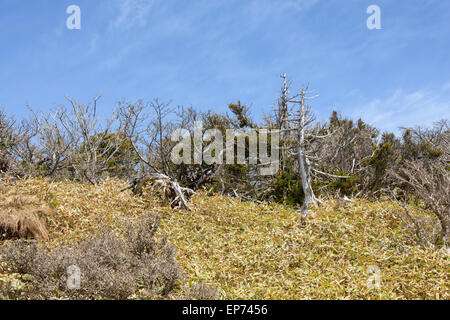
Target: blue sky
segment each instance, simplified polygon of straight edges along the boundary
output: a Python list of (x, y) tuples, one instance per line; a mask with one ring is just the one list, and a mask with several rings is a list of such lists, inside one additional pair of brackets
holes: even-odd
[[(203, 110), (225, 111), (228, 103), (239, 100), (252, 107), (252, 115), (259, 120), (274, 107), (281, 85), (280, 74), (287, 72), (297, 89), (307, 83), (321, 96), (312, 103), (318, 119), (327, 119), (334, 108), (347, 117), (363, 119), (382, 129), (394, 131), (400, 126), (426, 125), (450, 115), (450, 0), (289, 0), (111, 0), (0, 0), (0, 105), (7, 113), (20, 117), (27, 113), (27, 104), (36, 109), (47, 110), (59, 104), (65, 104), (65, 94), (83, 103), (101, 93), (100, 108), (104, 114), (109, 113), (119, 100), (172, 100), (173, 105), (190, 105)], [(66, 25), (66, 7), (74, 4), (81, 8), (81, 30), (67, 30)], [(368, 30), (366, 8), (373, 3), (381, 8), (382, 30)]]

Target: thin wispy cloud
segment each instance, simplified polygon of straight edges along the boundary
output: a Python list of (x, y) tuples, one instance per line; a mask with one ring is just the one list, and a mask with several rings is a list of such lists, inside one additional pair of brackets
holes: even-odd
[(385, 130), (396, 131), (401, 127), (406, 127), (420, 125), (427, 126), (439, 120), (450, 116), (450, 86), (446, 84), (438, 88), (419, 89), (415, 91), (406, 91), (398, 88), (393, 94), (385, 98), (376, 99), (358, 107), (353, 112), (353, 116), (356, 118), (360, 117), (367, 122), (377, 127)]
[(122, 0), (113, 2), (116, 8), (116, 12), (118, 12), (118, 17), (111, 22), (111, 27), (115, 29), (124, 29), (126, 30), (135, 27), (146, 27), (148, 20), (148, 15), (155, 1), (153, 0)]
[(275, 19), (279, 19), (284, 17), (288, 13), (294, 13), (298, 14), (306, 11), (311, 8), (319, 2), (319, 0), (251, 0), (245, 5), (250, 14), (251, 24), (254, 27), (268, 21), (272, 21)]

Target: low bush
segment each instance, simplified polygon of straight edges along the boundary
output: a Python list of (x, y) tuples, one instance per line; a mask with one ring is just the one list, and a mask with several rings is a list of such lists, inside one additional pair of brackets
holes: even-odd
[[(85, 241), (78, 247), (60, 246), (49, 253), (35, 241), (18, 240), (10, 242), (0, 251), (1, 259), (7, 265), (11, 272), (30, 275), (30, 281), (19, 297), (37, 299), (118, 299), (141, 298), (167, 298), (177, 285), (177, 280), (181, 280), (182, 276), (175, 259), (175, 250), (163, 238), (159, 241), (154, 237), (159, 225), (159, 217), (150, 215), (137, 224), (129, 225), (124, 235), (118, 235), (109, 230), (102, 230), (91, 238)], [(71, 286), (71, 281), (76, 275), (78, 269), (80, 278), (79, 286), (74, 282), (75, 286)], [(15, 289), (11, 288), (6, 294), (16, 296)]]

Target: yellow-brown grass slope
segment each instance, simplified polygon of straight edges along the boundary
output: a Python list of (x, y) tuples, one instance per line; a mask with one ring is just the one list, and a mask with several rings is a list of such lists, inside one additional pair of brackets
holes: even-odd
[[(48, 227), (50, 238), (48, 244), (52, 249), (63, 243), (76, 242), (89, 236), (96, 231), (101, 224), (120, 231), (124, 223), (141, 219), (148, 212), (159, 213), (162, 218), (160, 230), (178, 250), (177, 259), (189, 285), (204, 283), (218, 288), (220, 298), (227, 299), (450, 299), (448, 251), (419, 247), (396, 213), (402, 209), (388, 201), (371, 202), (359, 200), (343, 205), (331, 200), (315, 210), (310, 218), (303, 220), (295, 210), (276, 204), (244, 202), (225, 196), (208, 196), (200, 192), (192, 198), (191, 211), (172, 209), (144, 191), (143, 196), (133, 196), (131, 191), (119, 192), (127, 185), (125, 181), (109, 180), (98, 186), (33, 179), (3, 186), (19, 194), (39, 197), (40, 201), (50, 204), (55, 213), (49, 220)], [(371, 265), (380, 268), (381, 281), (379, 289), (371, 289), (366, 285), (369, 278), (368, 270)]]
[[(220, 196), (209, 197), (200, 194), (193, 197), (192, 212), (181, 211), (164, 214), (163, 227), (171, 240), (180, 250), (179, 260), (193, 283), (201, 281), (217, 286), (223, 298), (228, 299), (450, 299), (448, 249), (422, 248), (416, 244), (411, 233), (407, 232), (401, 221), (395, 213), (399, 208), (389, 201), (371, 202), (360, 200), (341, 206), (337, 201), (329, 201), (317, 209), (309, 219), (302, 221), (299, 213), (277, 204), (240, 202), (232, 198)], [(367, 272), (371, 266), (379, 267), (381, 279), (380, 288), (369, 289), (368, 281), (372, 275)]]

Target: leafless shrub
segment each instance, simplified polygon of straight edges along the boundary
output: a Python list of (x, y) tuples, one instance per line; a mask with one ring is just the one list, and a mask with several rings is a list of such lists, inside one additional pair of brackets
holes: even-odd
[[(422, 207), (424, 211), (434, 214), (439, 224), (439, 232), (435, 236), (436, 230), (431, 220), (426, 218), (426, 213), (421, 216), (413, 215), (405, 206), (405, 213), (409, 221), (411, 222), (417, 236), (422, 243), (432, 243), (437, 244), (442, 243), (448, 243), (449, 238), (450, 218), (450, 209), (449, 205), (450, 195), (450, 173), (445, 162), (437, 161), (432, 162), (418, 161), (405, 161), (398, 172), (392, 171), (391, 173), (397, 180), (401, 184), (408, 187), (413, 192), (414, 196), (418, 198), (423, 202)], [(408, 200), (412, 195), (405, 192), (404, 199)]]
[(83, 105), (77, 102), (67, 98), (72, 107), (71, 113), (63, 113), (61, 117), (67, 132), (74, 137), (73, 139), (77, 142), (72, 150), (72, 154), (70, 160), (72, 166), (77, 176), (93, 184), (99, 183), (102, 177), (108, 169), (108, 165), (128, 139), (126, 132), (134, 132), (133, 128), (135, 120), (132, 116), (124, 117), (120, 117), (120, 113), (114, 112), (113, 116), (102, 124), (99, 119), (97, 113), (97, 102), (100, 97), (96, 97), (90, 103)]
[(0, 173), (8, 173), (10, 172), (12, 167), (13, 167), (13, 159), (10, 157), (9, 157), (7, 153), (2, 150), (0, 152)]
[[(62, 298), (77, 299), (126, 299), (134, 296), (139, 298), (141, 289), (155, 296), (160, 297), (167, 296), (176, 286), (177, 281), (182, 278), (181, 273), (176, 263), (174, 248), (163, 239), (159, 241), (155, 239), (155, 234), (159, 224), (159, 218), (151, 215), (138, 225), (130, 225), (123, 238), (108, 230), (103, 230), (76, 248), (72, 248), (64, 246), (56, 249), (49, 253), (38, 247), (37, 242), (16, 241), (9, 244), (0, 252), (2, 259), (13, 272), (31, 275), (31, 290), (27, 293), (27, 297), (50, 299)], [(70, 289), (67, 284), (68, 276), (68, 270), (69, 266), (77, 266), (81, 272), (81, 281), (79, 289)]]
[(400, 203), (400, 205), (404, 210), (398, 214), (400, 218), (405, 224), (411, 233), (415, 235), (417, 241), (423, 246), (427, 247), (436, 243), (436, 239), (438, 239), (441, 228), (439, 221), (434, 215), (427, 214), (424, 210), (420, 210), (416, 205), (414, 212), (412, 208), (404, 203)]
[[(370, 168), (367, 164), (367, 160), (374, 155), (373, 147), (376, 143), (376, 138), (378, 135), (378, 130), (371, 126), (365, 123), (360, 119), (355, 123), (351, 120), (340, 117), (336, 111), (333, 111), (330, 121), (329, 126), (333, 133), (321, 141), (318, 154), (320, 166), (327, 169), (327, 172), (340, 173), (355, 177), (354, 181), (349, 180), (354, 186), (354, 195), (360, 195), (366, 192), (371, 180), (371, 172)], [(316, 181), (328, 182), (329, 178), (317, 176)], [(329, 192), (325, 186), (323, 193)]]
[(125, 133), (134, 132), (133, 127), (136, 123), (133, 115), (116, 112), (109, 118), (104, 120), (100, 119), (97, 110), (98, 95), (89, 103), (83, 104), (66, 97), (70, 104), (70, 108), (61, 105), (47, 113), (37, 112), (30, 108), (31, 114), (30, 118), (22, 121), (16, 128), (14, 144), (10, 144), (9, 148), (13, 158), (20, 162), (27, 176), (48, 176), (52, 177), (59, 176), (66, 177), (71, 176), (79, 180), (95, 184), (99, 183), (106, 174), (113, 168), (118, 172), (122, 170), (117, 166), (124, 166), (131, 167), (135, 165), (133, 155), (125, 152), (131, 150), (130, 146), (124, 146), (129, 139)]
[(175, 128), (175, 124), (167, 118), (173, 113), (170, 103), (163, 103), (156, 99), (147, 104), (140, 101), (133, 103), (122, 103), (119, 109), (120, 115), (126, 122), (134, 124), (126, 127), (124, 131), (136, 153), (139, 158), (144, 165), (144, 173), (154, 173), (172, 176), (170, 169), (170, 156), (173, 145), (175, 145), (170, 138), (172, 133)]
[(8, 118), (4, 112), (0, 108), (0, 174), (8, 173), (9, 174), (19, 174), (19, 169), (15, 160), (11, 154), (11, 149), (16, 142), (15, 127), (14, 129), (15, 121), (12, 119)]
[(37, 143), (39, 140), (39, 133), (34, 112), (32, 117), (28, 119), (24, 119), (19, 123), (14, 126), (14, 131), (12, 143), (9, 145), (8, 150), (11, 156), (20, 166), (20, 172), (22, 176), (29, 177), (42, 175), (42, 169), (45, 164), (45, 159), (42, 150)]
[[(64, 106), (60, 106), (47, 113), (36, 113), (30, 108), (32, 116), (24, 125), (29, 127), (23, 131), (32, 133), (31, 137), (35, 137), (37, 144), (34, 149), (34, 157), (27, 157), (22, 159), (27, 159), (33, 170), (32, 175), (54, 176), (60, 171), (67, 168), (67, 161), (71, 155), (73, 150), (78, 142), (78, 138), (68, 126), (66, 116), (67, 112)], [(25, 151), (31, 152), (31, 148), (25, 148)], [(32, 158), (37, 158), (33, 162)], [(30, 140), (28, 144), (32, 143)]]
[(6, 262), (15, 272), (22, 274), (31, 274), (33, 269), (34, 264), (34, 260), (37, 255), (39, 251), (39, 247), (37, 241), (33, 240), (29, 241), (23, 240), (18, 240), (10, 243), (5, 246), (0, 252), (2, 260)]
[[(170, 153), (174, 144), (171, 140), (170, 137), (175, 127), (174, 123), (166, 119), (173, 111), (170, 107), (170, 103), (161, 103), (157, 98), (149, 104), (145, 104), (139, 101), (135, 103), (123, 103), (119, 109), (119, 113), (125, 122), (132, 123), (124, 131), (136, 154), (143, 165), (141, 175), (131, 180), (131, 184), (121, 191), (132, 189), (134, 194), (142, 194), (143, 187), (146, 183), (150, 184), (153, 191), (161, 191), (165, 201), (173, 207), (178, 207), (189, 209), (186, 199), (195, 192), (192, 189), (181, 187), (175, 178), (175, 174), (171, 169)], [(147, 117), (151, 120), (146, 122)]]

